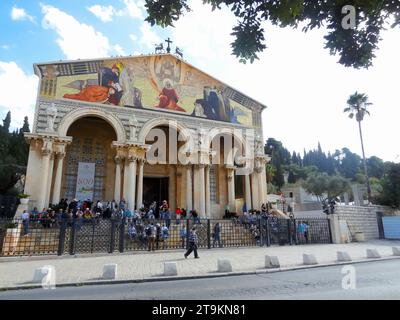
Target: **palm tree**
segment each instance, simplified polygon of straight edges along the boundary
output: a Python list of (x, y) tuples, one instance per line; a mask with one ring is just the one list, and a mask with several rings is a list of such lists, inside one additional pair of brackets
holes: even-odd
[(371, 200), (371, 192), (368, 175), (366, 162), (362, 132), (361, 125), (361, 121), (363, 121), (365, 114), (370, 115), (369, 111), (367, 110), (367, 106), (372, 105), (372, 103), (368, 102), (368, 96), (365, 94), (356, 92), (352, 95), (351, 95), (347, 101), (348, 106), (344, 110), (345, 113), (349, 113), (349, 118), (353, 118), (355, 116), (357, 122), (358, 122), (362, 151), (364, 171), (366, 182), (368, 198), (369, 204)]

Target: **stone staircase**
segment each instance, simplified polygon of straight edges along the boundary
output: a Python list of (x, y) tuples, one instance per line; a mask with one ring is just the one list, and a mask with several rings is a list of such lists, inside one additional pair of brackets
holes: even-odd
[(3, 242), (2, 256), (23, 255), (46, 254), (56, 254), (58, 249), (59, 237), (59, 233), (58, 229), (30, 229), (29, 235), (22, 236), (20, 230), (16, 231), (8, 231), (5, 236)]

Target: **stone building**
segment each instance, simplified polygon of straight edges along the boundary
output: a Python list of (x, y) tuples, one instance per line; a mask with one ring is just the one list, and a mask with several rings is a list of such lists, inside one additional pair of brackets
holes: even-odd
[(24, 134), (30, 146), (25, 191), (30, 197), (30, 207), (43, 208), (59, 202), (61, 198), (84, 200), (88, 199), (105, 201), (125, 199), (130, 208), (139, 208), (154, 201), (167, 200), (172, 210), (177, 207), (197, 210), (201, 216), (220, 218), (228, 204), (231, 211), (242, 212), (243, 207), (259, 209), (262, 203), (266, 202), (267, 190), (265, 167), (268, 158), (264, 153), (262, 131), (261, 114), (265, 106), (170, 54), (159, 54), (90, 60), (61, 61), (35, 64), (34, 69), (40, 81), (32, 133)]

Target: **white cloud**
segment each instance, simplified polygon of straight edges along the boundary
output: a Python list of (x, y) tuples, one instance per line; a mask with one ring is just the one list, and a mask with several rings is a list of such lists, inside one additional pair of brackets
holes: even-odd
[(109, 5), (108, 6), (96, 5), (91, 6), (86, 8), (103, 22), (108, 22), (112, 21), (114, 16), (127, 16), (136, 19), (144, 19), (143, 11), (144, 13), (145, 9), (144, 5), (146, 4), (142, 1), (128, 0), (120, 0), (124, 3), (124, 8), (120, 10), (116, 10), (113, 6)]
[(110, 5), (108, 6), (94, 5), (90, 7), (88, 7), (86, 8), (103, 22), (109, 22), (113, 20), (113, 16), (115, 13), (115, 9)]
[(38, 84), (38, 78), (34, 75), (25, 74), (23, 70), (13, 61), (10, 62), (0, 61), (0, 110), (2, 109), (6, 112), (10, 109), (12, 118), (11, 127), (18, 128), (22, 126), (24, 117), (28, 116), (31, 126), (33, 122), (34, 105), (35, 107)]
[(24, 8), (13, 7), (11, 11), (11, 16), (12, 20), (17, 21), (22, 21), (27, 20), (33, 23), (35, 23), (35, 21), (34, 17), (29, 15)]
[(141, 37), (139, 41), (139, 44), (147, 49), (155, 50), (154, 49), (154, 45), (159, 43), (164, 42), (159, 35), (152, 30), (150, 25), (146, 22), (145, 22), (140, 26), (141, 36)]
[(114, 48), (115, 52), (119, 55), (125, 56), (126, 54), (126, 53), (122, 47), (123, 46), (118, 45), (120, 44), (115, 44), (113, 48)]
[(135, 42), (137, 41), (138, 37), (134, 34), (130, 34), (129, 36), (132, 41)]
[(144, 2), (142, 1), (127, 0), (123, 0), (123, 4), (124, 3), (126, 7), (125, 9), (129, 16), (133, 18), (141, 19), (145, 18), (143, 16), (144, 6)]
[(45, 29), (52, 29), (56, 31), (59, 37), (57, 42), (67, 59), (90, 58), (106, 57), (106, 56), (110, 55), (112, 48), (107, 37), (100, 32), (96, 31), (92, 26), (79, 22), (72, 16), (54, 7), (47, 5), (41, 5), (44, 16), (43, 19), (42, 24)]
[(9, 45), (5, 44), (0, 46), (2, 47), (1, 48), (5, 50), (7, 50), (11, 47)]

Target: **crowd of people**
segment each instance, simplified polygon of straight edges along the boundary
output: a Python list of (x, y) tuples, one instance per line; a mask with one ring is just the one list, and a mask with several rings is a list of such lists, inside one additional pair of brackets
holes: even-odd
[(183, 208), (176, 208), (173, 216), (166, 200), (163, 201), (159, 207), (155, 201), (149, 205), (135, 210), (131, 210), (123, 198), (118, 204), (115, 200), (105, 202), (99, 201), (94, 202), (90, 200), (82, 201), (75, 199), (69, 202), (68, 199), (62, 199), (57, 205), (53, 205), (48, 208), (43, 208), (40, 210), (36, 207), (29, 213), (30, 221), (41, 224), (45, 228), (49, 228), (60, 225), (58, 224), (63, 221), (71, 221), (77, 219), (84, 221), (96, 221), (100, 219), (107, 219), (130, 218), (134, 220), (140, 219), (143, 220), (164, 220), (168, 228), (173, 218), (177, 220), (190, 218), (199, 223), (199, 218), (196, 210), (191, 210), (188, 217), (187, 211)]
[[(58, 204), (40, 210), (36, 207), (29, 213), (25, 211), (22, 217), (24, 225), (24, 235), (28, 233), (29, 224), (33, 224), (34, 227), (51, 228), (57, 228), (64, 224), (71, 225), (74, 220), (78, 231), (79, 231), (84, 223), (99, 223), (101, 219), (113, 219), (119, 221), (125, 218), (128, 225), (128, 235), (131, 240), (139, 243), (142, 248), (147, 247), (149, 251), (158, 249), (162, 241), (162, 248), (166, 248), (168, 242), (170, 225), (172, 219), (176, 219), (176, 223), (180, 224), (181, 219), (192, 219), (195, 224), (200, 222), (198, 214), (195, 210), (191, 210), (188, 215), (185, 208), (176, 208), (174, 216), (172, 215), (167, 201), (165, 200), (158, 206), (156, 201), (139, 209), (132, 210), (128, 208), (127, 202), (123, 199), (118, 203), (114, 200), (105, 202), (98, 201), (94, 202), (89, 199), (85, 201), (62, 199)], [(185, 247), (186, 235), (186, 227), (183, 222), (179, 232), (182, 248)]]
[[(36, 226), (40, 225), (44, 228), (54, 228), (59, 227), (64, 223), (71, 225), (74, 219), (78, 230), (87, 222), (99, 223), (100, 219), (114, 219), (119, 221), (124, 218), (127, 220), (129, 238), (143, 248), (148, 248), (149, 251), (159, 249), (162, 242), (162, 248), (167, 248), (171, 222), (172, 219), (176, 219), (176, 223), (180, 224), (181, 219), (193, 219), (194, 224), (201, 224), (198, 213), (194, 210), (190, 210), (189, 216), (184, 208), (176, 208), (173, 217), (166, 199), (159, 206), (155, 200), (150, 204), (139, 209), (130, 210), (124, 198), (118, 204), (115, 200), (104, 202), (98, 201), (94, 202), (89, 199), (85, 201), (62, 199), (57, 205), (39, 211), (36, 207), (29, 213), (25, 211), (23, 216), (26, 227), (24, 234), (28, 233), (28, 221)], [(271, 203), (263, 203), (260, 210), (252, 210), (244, 211), (243, 215), (238, 216), (225, 208), (225, 218), (231, 219), (233, 223), (243, 225), (252, 235), (256, 241), (260, 241), (261, 232), (264, 228), (257, 222), (266, 217), (272, 233), (279, 234), (279, 224), (278, 217), (273, 214)], [(295, 232), (307, 242), (309, 241), (308, 231), (309, 227), (304, 221), (298, 221)], [(217, 244), (221, 248), (221, 223), (216, 223), (213, 227), (211, 236), (213, 240), (213, 248)], [(182, 247), (185, 247), (186, 231), (185, 223), (182, 223), (179, 233)], [(290, 212), (289, 218), (294, 219), (293, 212)]]

